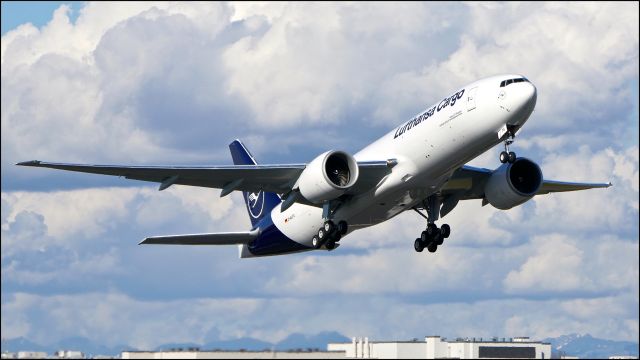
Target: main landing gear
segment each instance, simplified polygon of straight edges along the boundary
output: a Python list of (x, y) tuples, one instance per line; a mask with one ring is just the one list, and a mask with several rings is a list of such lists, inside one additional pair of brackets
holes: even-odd
[(339, 221), (337, 225), (331, 220), (327, 220), (319, 230), (312, 240), (312, 246), (316, 249), (320, 249), (324, 245), (327, 250), (332, 250), (336, 248), (336, 243), (340, 241), (341, 237), (347, 233), (348, 228), (348, 224), (344, 221)]
[(515, 134), (513, 130), (508, 128), (507, 133), (507, 137), (504, 142), (504, 146), (505, 150), (500, 153), (499, 158), (500, 162), (504, 164), (505, 163), (510, 162), (508, 163), (513, 163), (515, 162), (517, 157), (516, 156), (515, 152), (513, 152), (509, 150), (509, 146), (514, 142), (515, 138)]
[(414, 241), (414, 250), (421, 253), (425, 248), (432, 253), (436, 252), (438, 246), (442, 245), (445, 239), (449, 237), (451, 232), (450, 226), (447, 224), (443, 224), (439, 229), (435, 223), (435, 221), (439, 218), (439, 214), (441, 203), (440, 199), (435, 195), (431, 195), (423, 203), (424, 207), (427, 212), (427, 216), (424, 216), (416, 207), (414, 210), (427, 219), (428, 224), (426, 229), (421, 234), (421, 236)]

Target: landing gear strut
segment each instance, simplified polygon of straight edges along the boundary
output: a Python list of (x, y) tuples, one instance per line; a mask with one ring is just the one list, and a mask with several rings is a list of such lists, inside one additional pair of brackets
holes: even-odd
[(451, 231), (449, 224), (443, 224), (441, 228), (438, 228), (435, 222), (439, 217), (440, 208), (442, 204), (441, 199), (436, 195), (430, 195), (423, 203), (423, 207), (427, 212), (427, 216), (423, 215), (416, 207), (414, 210), (427, 219), (428, 224), (425, 230), (421, 234), (421, 236), (414, 241), (414, 249), (418, 252), (422, 252), (425, 247), (431, 253), (436, 252), (438, 246), (443, 244), (445, 238), (449, 238)]
[(500, 153), (499, 159), (501, 163), (514, 163), (517, 158), (515, 152), (509, 151), (509, 147), (515, 140), (515, 134), (513, 129), (509, 128), (507, 130), (507, 137), (504, 142), (504, 148), (505, 150)]
[(312, 246), (316, 249), (320, 249), (324, 245), (327, 250), (332, 250), (338, 247), (336, 243), (340, 241), (341, 237), (347, 233), (348, 229), (348, 224), (344, 221), (339, 221), (337, 225), (331, 220), (327, 220), (319, 230), (312, 240)]

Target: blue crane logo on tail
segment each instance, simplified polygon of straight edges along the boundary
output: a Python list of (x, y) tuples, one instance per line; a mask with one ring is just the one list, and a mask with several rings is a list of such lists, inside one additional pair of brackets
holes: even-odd
[(250, 214), (254, 218), (259, 218), (262, 214), (264, 206), (264, 191), (260, 191), (256, 193), (250, 193), (247, 197), (247, 206), (249, 210)]

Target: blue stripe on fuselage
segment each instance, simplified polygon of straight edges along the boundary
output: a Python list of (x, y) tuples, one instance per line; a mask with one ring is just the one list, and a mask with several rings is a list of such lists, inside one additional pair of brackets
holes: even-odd
[(310, 250), (311, 248), (296, 242), (284, 235), (274, 224), (270, 213), (268, 216), (264, 216), (256, 226), (261, 229), (260, 234), (257, 238), (248, 244), (248, 250), (254, 255), (260, 256), (263, 255), (274, 255), (300, 251), (306, 250)]

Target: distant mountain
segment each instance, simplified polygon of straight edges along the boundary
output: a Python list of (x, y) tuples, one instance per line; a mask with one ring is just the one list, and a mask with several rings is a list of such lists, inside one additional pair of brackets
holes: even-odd
[(219, 340), (211, 341), (201, 346), (201, 350), (241, 350), (258, 351), (273, 348), (273, 344), (269, 342), (264, 341), (252, 338), (241, 338), (233, 340)]
[(574, 334), (560, 336), (556, 338), (546, 338), (541, 341), (551, 343), (553, 357), (560, 357), (560, 355), (567, 355), (576, 356), (580, 358), (607, 358), (613, 355), (629, 355), (638, 357), (639, 351), (639, 343), (624, 341), (617, 341), (595, 338), (588, 334), (584, 335)]
[(293, 333), (283, 340), (277, 343), (275, 347), (278, 350), (303, 349), (314, 349), (327, 350), (327, 343), (344, 342), (349, 342), (352, 340), (337, 332), (334, 331), (330, 332), (322, 332), (315, 335), (308, 335), (297, 333)]
[[(276, 344), (249, 337), (229, 340), (213, 340), (202, 345), (197, 343), (190, 342), (180, 343), (169, 343), (158, 346), (153, 350), (158, 351), (177, 349), (187, 350), (191, 348), (198, 348), (202, 350), (245, 350), (250, 351), (273, 350), (308, 349), (315, 349), (326, 350), (327, 343), (350, 341), (349, 339), (337, 332), (322, 332), (314, 335), (309, 335), (297, 333), (292, 334)], [(80, 351), (88, 355), (118, 355), (123, 351), (136, 349), (126, 345), (108, 347), (83, 337), (73, 337), (64, 339), (54, 344), (44, 346), (33, 342), (21, 337), (16, 339), (2, 340), (2, 351), (14, 352), (23, 351), (43, 351), (51, 355), (59, 350), (69, 350)]]
[(34, 343), (23, 337), (18, 337), (18, 338), (6, 340), (7, 339), (2, 339), (1, 344), (1, 351), (3, 352), (34, 351), (43, 351), (47, 352), (49, 351), (48, 347), (44, 346)]
[(186, 350), (192, 348), (197, 348), (202, 350), (201, 346), (200, 344), (192, 343), (166, 343), (168, 344), (163, 344), (159, 346), (154, 349), (156, 351), (163, 351), (178, 350), (178, 349), (182, 350)]
[(271, 343), (256, 339), (246, 337), (232, 340), (221, 340), (211, 341), (205, 344), (200, 348), (203, 350), (240, 350), (242, 349), (252, 351), (259, 351), (267, 349), (269, 350), (273, 348), (274, 345)]
[(36, 351), (40, 351), (52, 354), (59, 350), (67, 350), (80, 351), (87, 355), (119, 355), (124, 350), (135, 350), (131, 346), (125, 345), (120, 345), (112, 347), (108, 347), (94, 342), (89, 339), (82, 337), (73, 337), (64, 339), (54, 344), (48, 345), (40, 345), (22, 337), (8, 340), (2, 340), (1, 352)]
[(83, 337), (71, 337), (62, 340), (51, 346), (53, 352), (60, 350), (75, 350), (80, 351), (87, 355), (119, 355), (124, 350), (133, 350), (135, 349), (127, 345), (119, 345), (112, 347), (108, 347), (101, 344), (98, 344), (87, 338)]
[(232, 340), (223, 340), (211, 341), (199, 347), (204, 350), (211, 350), (215, 349), (224, 350), (238, 350), (242, 349), (251, 351), (274, 350), (313, 349), (326, 350), (328, 342), (339, 342), (350, 341), (350, 339), (337, 332), (323, 332), (313, 335), (309, 335), (297, 333), (293, 333), (283, 340), (275, 344), (252, 338), (243, 338)]

